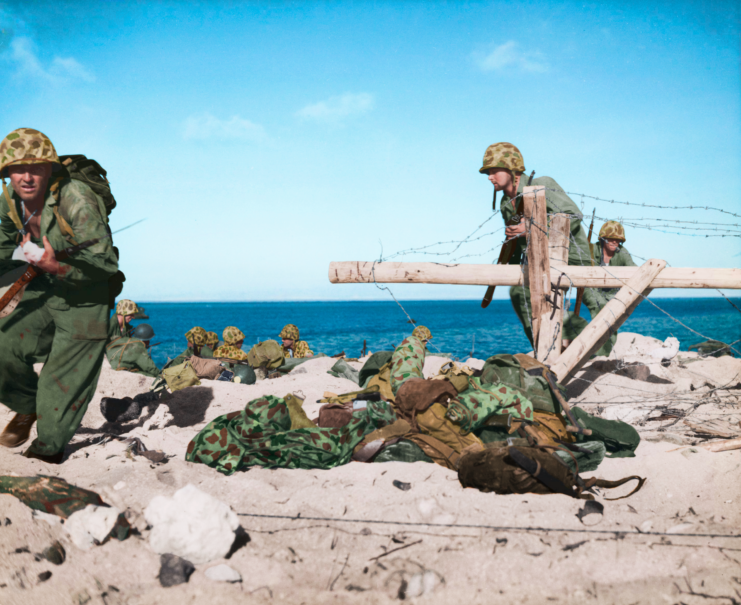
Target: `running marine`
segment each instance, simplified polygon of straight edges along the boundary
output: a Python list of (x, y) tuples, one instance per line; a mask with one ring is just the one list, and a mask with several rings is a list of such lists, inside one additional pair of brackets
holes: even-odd
[[(581, 222), (582, 214), (576, 205), (553, 178), (545, 176), (537, 178), (527, 178), (523, 176), (526, 170), (523, 157), (519, 149), (511, 143), (501, 142), (489, 146), (485, 152), (482, 165), (478, 172), (486, 175), (494, 187), (495, 195), (498, 190), (504, 192), (499, 207), (506, 228), (505, 235), (508, 240), (516, 238), (515, 250), (508, 264), (521, 265), (527, 247), (525, 218), (516, 213), (520, 198), (526, 185), (545, 187), (547, 211), (548, 215), (563, 213), (570, 215), (570, 240), (568, 265), (584, 266), (591, 264), (588, 240)], [(512, 286), (510, 290), (510, 298), (514, 309), (525, 331), (528, 340), (533, 344), (533, 338), (530, 311), (530, 289), (523, 286)], [(587, 301), (585, 296), (585, 303), (593, 314), (593, 301)]]
[[(50, 139), (36, 129), (20, 128), (8, 134), (0, 143), (0, 175), (3, 193), (0, 197), (0, 273), (22, 266), (24, 262), (12, 260), (17, 247), (32, 242), (43, 249), (43, 256), (31, 263), (44, 272), (28, 285), (16, 309), (0, 320), (0, 400), (16, 414), (0, 435), (0, 445), (16, 448), (27, 441), (33, 424), (37, 422), (38, 435), (23, 455), (53, 463), (62, 463), (65, 448), (78, 428), (97, 385), (109, 332), (110, 296), (109, 279), (118, 273), (118, 261), (112, 245), (105, 202), (86, 183), (69, 178)], [(101, 240), (62, 262), (56, 259), (55, 251), (96, 238)], [(45, 363), (39, 375), (34, 372), (33, 363)]]

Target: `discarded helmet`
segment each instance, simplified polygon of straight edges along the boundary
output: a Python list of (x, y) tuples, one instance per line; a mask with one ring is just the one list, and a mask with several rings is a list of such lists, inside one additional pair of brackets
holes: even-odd
[(280, 338), (285, 339), (295, 340), (299, 340), (299, 331), (296, 325), (291, 324), (287, 324), (281, 331), (279, 335)]
[(155, 334), (153, 329), (151, 325), (143, 323), (136, 326), (132, 334), (133, 337), (140, 340), (149, 340), (153, 338)]
[(478, 169), (480, 173), (487, 173), (488, 170), (494, 168), (504, 168), (510, 170), (516, 175), (525, 171), (524, 160), (521, 153), (517, 147), (510, 143), (500, 142), (489, 146), (484, 155), (482, 168)]
[(196, 326), (189, 330), (185, 335), (186, 340), (190, 343), (199, 346), (203, 346), (206, 342), (206, 331), (201, 327)]
[(55, 171), (61, 167), (60, 160), (52, 143), (48, 137), (37, 130), (29, 128), (19, 128), (8, 134), (0, 143), (0, 178), (5, 178), (7, 174), (6, 167), (16, 164), (37, 164), (50, 163)]
[(219, 338), (217, 334), (212, 331), (206, 332), (206, 346), (210, 347), (211, 349), (215, 349), (219, 342)]
[(427, 327), (423, 326), (418, 326), (413, 330), (412, 335), (420, 339), (420, 340), (427, 341), (432, 339), (432, 335), (430, 331)]
[(230, 345), (234, 344), (241, 340), (244, 340), (245, 336), (243, 332), (237, 328), (233, 326), (229, 326), (223, 330), (223, 339), (225, 344)]
[(607, 221), (601, 228), (599, 234), (599, 238), (620, 240), (622, 242), (626, 242), (625, 231), (621, 223), (614, 221)]

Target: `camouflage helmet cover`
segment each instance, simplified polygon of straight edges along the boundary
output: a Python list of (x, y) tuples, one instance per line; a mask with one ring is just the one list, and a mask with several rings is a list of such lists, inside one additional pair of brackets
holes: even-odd
[(234, 344), (240, 340), (244, 340), (245, 336), (243, 332), (237, 328), (233, 326), (229, 326), (224, 329), (223, 334), (223, 339), (225, 344), (230, 345)]
[(291, 324), (287, 324), (281, 331), (279, 335), (280, 338), (285, 339), (295, 340), (299, 340), (299, 331), (296, 325)]
[(504, 168), (510, 170), (515, 175), (525, 172), (524, 160), (520, 151), (517, 147), (510, 143), (500, 142), (489, 146), (484, 155), (482, 168), (478, 169), (480, 173), (486, 173), (489, 169), (496, 168)]
[(199, 346), (203, 346), (206, 342), (206, 331), (201, 327), (196, 326), (189, 330), (185, 335), (186, 340), (190, 343)]
[(5, 178), (7, 174), (7, 167), (14, 164), (37, 164), (50, 163), (55, 171), (61, 167), (59, 158), (53, 144), (47, 136), (37, 130), (29, 128), (19, 128), (8, 134), (0, 143), (0, 178)]
[(607, 221), (601, 228), (599, 234), (599, 238), (620, 240), (622, 242), (626, 242), (625, 231), (621, 223), (614, 221)]
[(210, 331), (206, 333), (206, 342), (205, 344), (213, 349), (214, 345), (218, 344), (219, 340), (219, 339), (218, 335), (214, 332)]
[(124, 316), (133, 315), (137, 314), (140, 310), (134, 301), (127, 299), (122, 299), (117, 303), (116, 308), (116, 314)]
[(432, 335), (430, 331), (427, 327), (423, 326), (418, 326), (413, 330), (412, 335), (424, 341), (430, 340), (432, 339)]

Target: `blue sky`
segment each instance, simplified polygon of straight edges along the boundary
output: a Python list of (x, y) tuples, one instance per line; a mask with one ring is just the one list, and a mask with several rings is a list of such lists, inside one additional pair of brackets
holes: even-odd
[[(520, 147), (528, 170), (555, 178), (566, 190), (607, 199), (668, 206), (713, 206), (741, 215), (741, 91), (739, 85), (739, 8), (735, 2), (628, 2), (570, 3), (412, 2), (220, 3), (0, 2), (0, 75), (5, 83), (0, 123), (1, 136), (20, 125), (37, 128), (49, 135), (60, 153), (84, 153), (106, 166), (119, 205), (110, 218), (114, 230), (145, 217), (146, 221), (116, 237), (127, 279), (124, 295), (137, 300), (257, 300), (388, 299), (372, 285), (329, 285), (327, 266), (332, 260), (369, 260), (441, 241), (462, 240), (491, 215), (491, 185), (477, 172), (487, 145), (506, 140)], [(701, 237), (694, 224), (675, 223), (679, 235), (629, 226), (627, 248), (637, 256), (665, 258), (672, 266), (735, 267), (741, 258), (739, 237)], [(741, 232), (741, 217), (705, 210), (677, 211), (611, 204), (573, 196), (586, 213), (656, 226), (655, 218), (713, 223), (707, 227)], [(460, 248), (453, 256), (406, 255), (395, 260), (450, 260), (466, 254), (462, 262), (491, 262), (498, 254), (502, 231)], [(394, 285), (398, 298), (481, 298), (481, 287)], [(501, 217), (495, 216), (481, 233), (501, 229)]]

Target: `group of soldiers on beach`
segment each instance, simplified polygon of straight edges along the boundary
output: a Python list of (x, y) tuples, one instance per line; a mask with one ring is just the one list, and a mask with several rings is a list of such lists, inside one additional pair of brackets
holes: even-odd
[[(23, 455), (56, 464), (63, 462), (65, 448), (79, 427), (96, 388), (104, 356), (115, 359), (118, 368), (151, 376), (161, 375), (149, 354), (154, 331), (148, 323), (132, 327), (131, 320), (147, 318), (144, 310), (129, 299), (114, 301), (122, 293), (124, 276), (118, 269), (118, 250), (114, 247), (107, 217), (115, 205), (103, 170), (94, 161), (78, 172), (72, 172), (80, 156), (59, 156), (51, 141), (42, 133), (27, 127), (12, 131), (0, 143), (0, 171), (3, 193), (0, 197), (0, 276), (21, 272), (30, 263), (40, 274), (27, 282), (0, 311), (0, 401), (16, 414), (0, 435), (0, 445), (14, 449), (27, 441), (35, 422), (38, 434)], [(508, 239), (516, 239), (517, 247), (509, 263), (522, 264), (526, 247), (526, 225), (517, 212), (516, 200), (527, 184), (546, 187), (548, 214), (565, 213), (571, 215), (569, 265), (635, 266), (624, 245), (626, 237), (622, 225), (611, 220), (601, 228), (599, 241), (591, 253), (579, 209), (551, 177), (526, 178), (523, 156), (514, 144), (498, 143), (487, 148), (480, 170), (503, 196), (500, 205)], [(173, 366), (194, 355), (242, 362), (249, 356), (242, 350), (245, 334), (234, 325), (223, 329), (221, 343), (217, 334), (197, 326), (186, 332), (187, 349), (167, 365)], [(284, 358), (306, 358), (315, 355), (294, 324), (287, 324), (280, 333)], [(532, 344), (528, 289), (520, 286), (509, 289), (513, 306)], [(587, 289), (583, 299), (593, 318), (613, 295), (614, 291)], [(564, 330), (580, 330), (579, 317), (567, 317)], [(425, 342), (432, 337), (428, 329), (418, 326), (414, 335)], [(44, 363), (38, 376), (34, 370), (35, 363)]]

